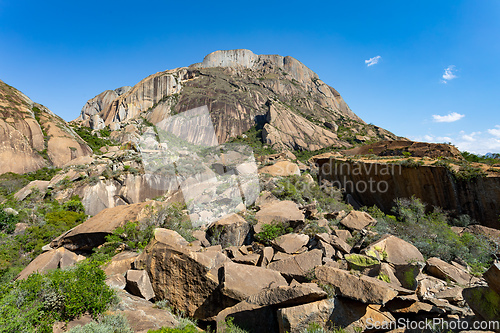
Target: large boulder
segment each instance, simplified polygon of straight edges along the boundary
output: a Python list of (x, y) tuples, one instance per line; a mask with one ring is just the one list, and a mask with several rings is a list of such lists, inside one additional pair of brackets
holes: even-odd
[(448, 279), (461, 285), (466, 285), (476, 280), (474, 277), (467, 272), (438, 258), (433, 257), (427, 260), (426, 265), (426, 269), (427, 273), (433, 276), (444, 280)]
[(333, 286), (337, 292), (337, 294), (367, 304), (379, 304), (383, 305), (398, 295), (398, 292), (389, 284), (374, 278), (362, 275), (358, 276), (354, 275), (347, 271), (331, 267), (321, 266), (315, 269), (316, 277), (319, 281)]
[(500, 317), (500, 295), (490, 288), (483, 286), (477, 286), (479, 287), (467, 288), (463, 290), (463, 296), (465, 300), (472, 310), (481, 317), (485, 320), (490, 321), (497, 321)]
[(154, 201), (149, 201), (141, 203), (114, 207), (103, 210), (98, 214), (60, 236), (51, 242), (51, 247), (56, 248), (62, 246), (73, 251), (78, 250), (89, 251), (105, 242), (105, 237), (113, 232), (116, 228), (124, 226), (128, 222), (138, 221), (152, 213), (150, 208), (158, 204)]
[(305, 221), (305, 217), (301, 210), (299, 210), (297, 204), (292, 201), (278, 201), (280, 202), (271, 203), (262, 207), (256, 214), (255, 217), (258, 222), (254, 228), (255, 232), (260, 232), (263, 224), (285, 223), (294, 226), (300, 225)]
[(339, 297), (331, 299), (323, 300), (293, 307), (283, 308), (278, 311), (279, 333), (301, 333), (305, 331), (312, 322), (323, 328), (332, 329), (342, 327), (348, 332), (357, 332), (376, 328), (369, 326), (375, 323), (389, 323), (395, 320), (393, 316), (387, 312), (383, 312), (380, 305), (368, 305)]
[(224, 295), (234, 300), (241, 301), (254, 294), (258, 293), (266, 288), (282, 286), (287, 286), (288, 284), (281, 274), (279, 272), (265, 268), (227, 262), (223, 267), (221, 290)]
[(37, 257), (26, 267), (21, 271), (17, 277), (17, 279), (23, 279), (27, 278), (31, 274), (37, 272), (42, 273), (59, 268), (66, 268), (73, 265), (77, 262), (86, 258), (76, 254), (64, 248), (60, 248), (58, 249), (52, 250), (45, 252), (41, 254)]
[(27, 197), (33, 193), (33, 191), (37, 191), (41, 193), (45, 193), (47, 190), (50, 183), (50, 181), (35, 180), (33, 181), (32, 181), (24, 187), (14, 194), (14, 198), (15, 198), (20, 201), (24, 200)]
[(496, 262), (498, 263), (495, 263), (485, 272), (483, 276), (484, 278), (487, 282), (490, 288), (494, 290), (496, 293), (500, 295), (500, 263)]
[(363, 251), (364, 254), (394, 264), (406, 264), (417, 261), (422, 262), (426, 260), (418, 249), (413, 245), (393, 235), (386, 234), (382, 238), (366, 247)]
[(116, 274), (125, 275), (127, 271), (131, 269), (133, 263), (137, 257), (139, 253), (128, 251), (124, 251), (112, 257), (111, 260), (102, 267), (107, 276), (111, 276)]
[(208, 232), (209, 239), (214, 240), (219, 243), (224, 247), (233, 246), (239, 246), (243, 245), (246, 239), (250, 230), (250, 226), (248, 222), (239, 215), (235, 213), (233, 213), (219, 220), (213, 224), (210, 228)]
[(219, 251), (213, 251), (195, 252), (191, 251), (188, 242), (176, 232), (171, 230), (158, 228), (154, 233), (154, 237), (135, 262), (135, 269), (146, 270), (151, 278), (153, 289), (158, 300), (166, 299), (175, 310), (182, 311), (187, 315), (199, 319), (203, 319), (215, 316), (224, 306), (218, 298), (219, 296), (217, 289), (219, 285), (218, 271), (229, 259)]

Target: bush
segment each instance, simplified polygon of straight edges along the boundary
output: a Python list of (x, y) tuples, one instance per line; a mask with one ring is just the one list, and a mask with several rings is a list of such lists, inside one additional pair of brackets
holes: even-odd
[(8, 233), (12, 233), (15, 229), (15, 226), (19, 221), (17, 216), (12, 214), (7, 213), (3, 210), (6, 208), (2, 205), (0, 205), (0, 232)]
[[(438, 208), (427, 214), (425, 204), (415, 197), (410, 199), (397, 199), (393, 211), (397, 217), (385, 214), (376, 207), (369, 208), (368, 211), (378, 222), (373, 229), (380, 234), (389, 233), (401, 238), (415, 245), (426, 258), (437, 257), (449, 262), (457, 258), (461, 258), (478, 271), (483, 271), (489, 267), (493, 260), (493, 254), (497, 253), (497, 245), (481, 236), (466, 233), (460, 237), (451, 229), (450, 224), (457, 221), (452, 220)], [(470, 221), (469, 217), (461, 217), (458, 221)]]
[(30, 275), (27, 279), (14, 282), (0, 287), (0, 332), (52, 332), (52, 324), (57, 320), (67, 321), (77, 318), (83, 314), (88, 313), (95, 317), (106, 310), (114, 299), (114, 293), (105, 283), (106, 274), (96, 264), (88, 261), (79, 262), (74, 268), (66, 270), (57, 269), (44, 275), (37, 273)]
[(258, 233), (257, 232), (254, 236), (256, 240), (265, 244), (268, 244), (273, 240), (285, 234), (293, 232), (293, 229), (290, 227), (288, 227), (281, 223), (276, 223), (274, 224), (264, 224), (262, 227), (262, 231)]
[(70, 211), (78, 213), (84, 213), (85, 209), (82, 203), (80, 198), (77, 196), (72, 196), (69, 201), (65, 202), (62, 206), (62, 209), (66, 211)]
[(83, 326), (77, 326), (69, 330), (68, 333), (133, 333), (133, 331), (130, 327), (126, 317), (120, 314), (115, 315), (105, 315), (101, 317), (98, 321), (94, 321)]

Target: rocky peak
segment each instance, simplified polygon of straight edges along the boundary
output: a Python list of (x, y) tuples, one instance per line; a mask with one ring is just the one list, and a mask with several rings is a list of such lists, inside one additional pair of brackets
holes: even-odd
[(92, 151), (87, 145), (68, 125), (64, 120), (57, 116), (44, 106), (33, 102), (25, 95), (16, 89), (0, 81), (0, 175), (7, 172), (24, 173), (34, 171), (47, 166), (60, 166), (80, 156), (91, 155)]

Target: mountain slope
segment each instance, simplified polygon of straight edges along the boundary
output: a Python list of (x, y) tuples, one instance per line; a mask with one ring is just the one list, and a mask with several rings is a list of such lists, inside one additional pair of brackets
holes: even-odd
[[(320, 80), (318, 75), (294, 58), (275, 55), (256, 55), (248, 50), (215, 51), (206, 56), (203, 62), (184, 67), (157, 73), (144, 79), (133, 87), (111, 101), (109, 91), (96, 96), (84, 106), (78, 120), (82, 125), (97, 129), (109, 126), (114, 131), (142, 118), (155, 124), (172, 115), (204, 105), (208, 106), (217, 137), (220, 143), (242, 134), (254, 126), (266, 127), (263, 140), (278, 149), (316, 150), (330, 146), (339, 147), (349, 147), (355, 142), (375, 141), (381, 139), (396, 139), (395, 135), (378, 127), (364, 123), (358, 116), (353, 113), (337, 91)], [(276, 121), (276, 113), (286, 116), (291, 121)]]
[(45, 107), (32, 101), (18, 90), (0, 81), (0, 174), (7, 172), (24, 173), (34, 171), (47, 166), (62, 166), (71, 160), (81, 156), (91, 155), (92, 151), (82, 139), (70, 128), (66, 122)]

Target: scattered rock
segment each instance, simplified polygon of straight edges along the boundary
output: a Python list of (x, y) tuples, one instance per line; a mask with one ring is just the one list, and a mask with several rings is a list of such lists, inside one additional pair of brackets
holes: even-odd
[(128, 270), (126, 276), (126, 289), (133, 295), (138, 296), (147, 300), (152, 300), (155, 296), (148, 274), (145, 270)]
[(448, 279), (457, 283), (461, 285), (466, 285), (471, 282), (478, 281), (465, 271), (460, 269), (453, 265), (449, 264), (438, 258), (433, 258), (427, 259), (426, 266), (426, 271), (431, 275), (444, 280)]
[[(289, 280), (295, 279), (298, 281), (304, 281), (308, 278), (306, 277), (311, 274), (315, 267), (322, 265), (322, 250), (318, 249), (315, 249), (308, 252), (290, 257), (287, 259), (277, 261), (273, 261), (268, 267), (269, 269), (278, 271)], [(275, 260), (276, 258), (279, 252), (275, 255)]]
[(487, 282), (490, 288), (494, 290), (496, 293), (500, 295), (500, 263), (496, 262), (498, 263), (495, 263), (485, 272), (483, 276), (484, 278)]
[(58, 248), (60, 249), (52, 250), (48, 251), (41, 254), (37, 257), (26, 267), (20, 272), (16, 279), (25, 279), (31, 274), (35, 272), (44, 273), (50, 270), (58, 268), (65, 268), (70, 266), (81, 260), (85, 259), (85, 257), (76, 254), (64, 248)]
[(300, 171), (299, 166), (295, 163), (287, 161), (279, 161), (272, 165), (266, 166), (260, 169), (258, 173), (265, 173), (269, 174), (273, 176), (284, 176), (299, 175), (300, 177)]
[(111, 276), (117, 274), (125, 275), (127, 271), (131, 269), (133, 263), (137, 257), (139, 253), (128, 251), (124, 251), (112, 257), (110, 261), (102, 267), (107, 276)]
[(303, 213), (298, 208), (296, 204), (292, 201), (279, 201), (281, 202), (272, 203), (264, 206), (256, 213), (255, 217), (259, 223), (253, 227), (256, 233), (260, 232), (263, 224), (272, 224), (277, 222), (286, 223), (294, 227), (298, 225), (303, 224), (305, 218)]
[(316, 278), (323, 283), (327, 283), (333, 286), (338, 293), (338, 295), (359, 301), (366, 304), (384, 304), (398, 295), (398, 292), (390, 285), (377, 279), (361, 275), (361, 276), (354, 275), (346, 271), (330, 267), (320, 266), (315, 269)]
[(423, 256), (415, 246), (393, 235), (386, 234), (379, 240), (371, 244), (362, 251), (365, 254), (393, 264), (407, 264), (411, 262), (417, 261), (421, 262), (425, 261)]
[(368, 226), (376, 223), (376, 220), (367, 213), (353, 210), (343, 218), (340, 222), (342, 225), (351, 230), (355, 230), (359, 231), (366, 228)]
[(241, 246), (245, 241), (247, 237), (250, 230), (250, 226), (248, 222), (239, 215), (234, 213), (227, 216), (216, 222), (210, 227), (208, 231), (209, 239), (216, 241), (224, 247), (230, 246), (232, 245), (237, 246)]
[(228, 262), (223, 265), (223, 268), (221, 290), (224, 295), (234, 300), (241, 301), (252, 295), (257, 293), (266, 288), (289, 285), (279, 272), (273, 270)]
[(297, 234), (294, 233), (290, 234), (286, 234), (279, 237), (274, 240), (271, 244), (279, 251), (284, 252), (289, 254), (293, 254), (299, 252), (309, 241), (309, 236), (302, 234)]
[(124, 275), (120, 274), (113, 274), (115, 275), (108, 276), (105, 282), (109, 287), (116, 289), (124, 290), (127, 284), (127, 280), (125, 279)]
[(485, 320), (489, 321), (498, 320), (500, 317), (500, 295), (495, 292), (495, 291), (488, 287), (478, 286), (479, 287), (467, 288), (463, 290), (463, 296), (465, 300), (470, 307), (474, 312)]

